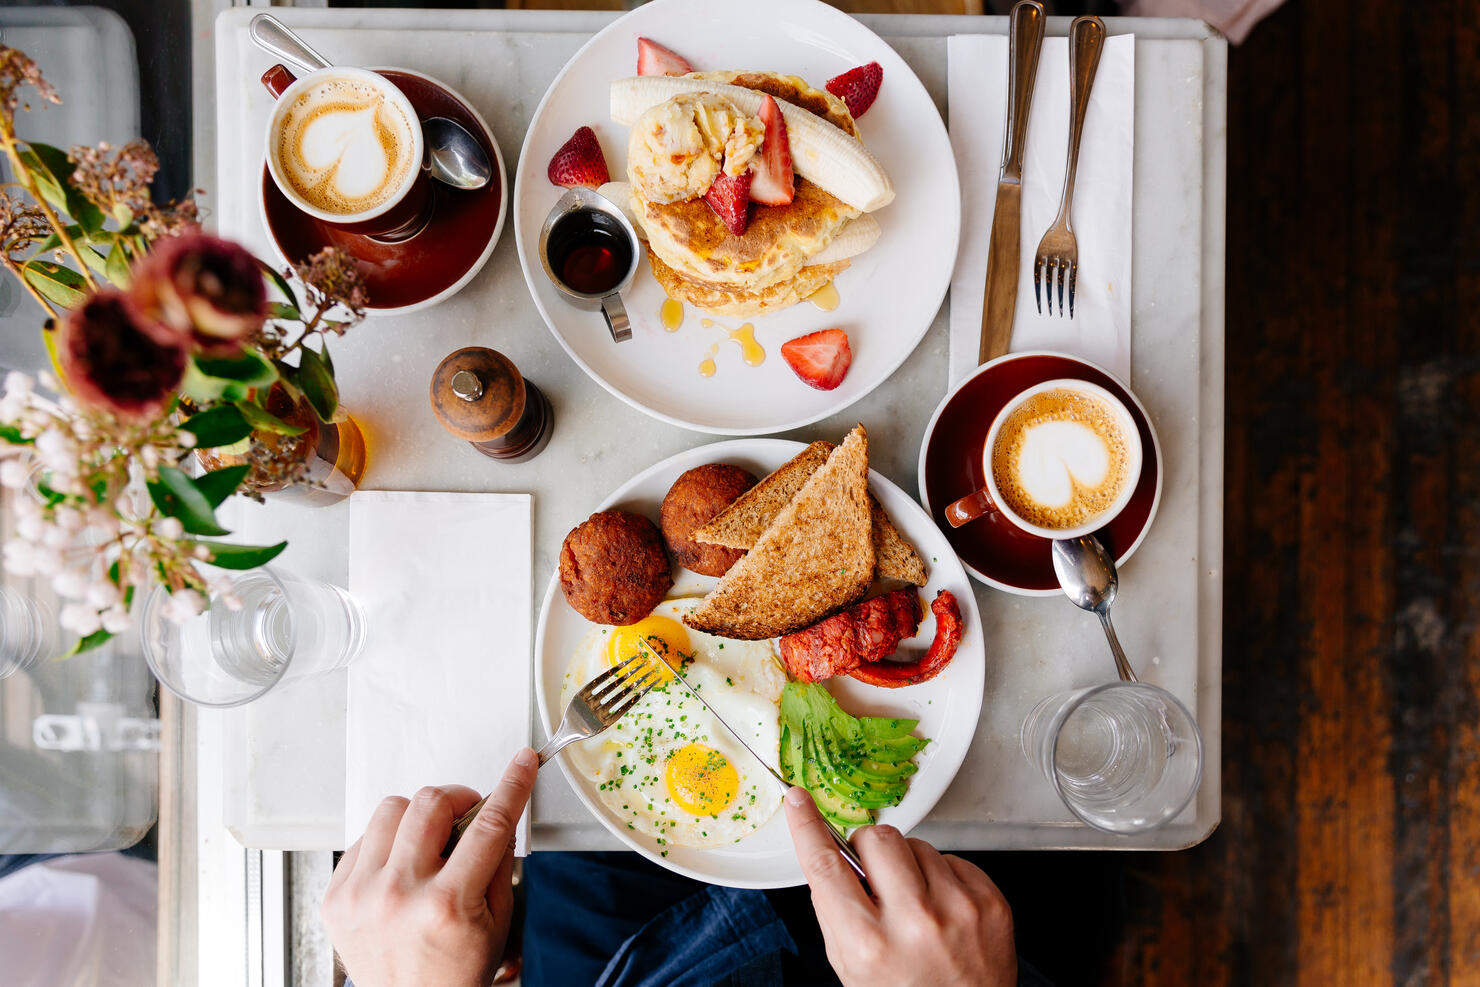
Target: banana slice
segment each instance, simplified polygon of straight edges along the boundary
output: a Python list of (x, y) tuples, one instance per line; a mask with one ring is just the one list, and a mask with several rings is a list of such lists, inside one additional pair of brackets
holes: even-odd
[(847, 223), (832, 239), (823, 250), (807, 259), (806, 266), (831, 264), (860, 255), (872, 247), (879, 237), (881, 232), (878, 222), (868, 215), (864, 214)]
[[(889, 176), (863, 144), (825, 120), (787, 102), (777, 100), (786, 123), (794, 170), (852, 207), (867, 213), (887, 205), (895, 195)], [(749, 115), (758, 115), (764, 94), (746, 88), (682, 77), (640, 76), (614, 81), (610, 90), (610, 113), (614, 122), (631, 127), (645, 110), (684, 92), (711, 92), (724, 96)]]

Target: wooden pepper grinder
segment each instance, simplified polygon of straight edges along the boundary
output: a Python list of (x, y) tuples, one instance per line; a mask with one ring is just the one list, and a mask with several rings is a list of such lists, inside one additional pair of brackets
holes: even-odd
[(443, 427), (488, 457), (510, 463), (527, 461), (542, 452), (553, 431), (553, 412), (545, 394), (521, 375), (513, 363), (501, 353), (484, 347), (466, 347), (451, 354), (438, 365), (430, 385), (430, 404)]

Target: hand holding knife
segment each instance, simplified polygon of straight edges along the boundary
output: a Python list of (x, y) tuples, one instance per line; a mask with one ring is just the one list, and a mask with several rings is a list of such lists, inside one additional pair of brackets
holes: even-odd
[(1022, 167), (1030, 109), (1045, 28), (1044, 7), (1036, 0), (1020, 0), (1010, 12), (1009, 83), (1003, 155), (990, 240), (978, 363), (985, 363), (1007, 352), (1011, 341), (1021, 260), (1021, 195)]

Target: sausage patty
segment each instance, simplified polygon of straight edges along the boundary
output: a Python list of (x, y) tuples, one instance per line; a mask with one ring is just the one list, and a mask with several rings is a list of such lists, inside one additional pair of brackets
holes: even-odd
[(595, 513), (569, 533), (561, 546), (559, 573), (562, 590), (569, 605), (587, 619), (599, 624), (629, 625), (647, 616), (672, 586), (671, 568), (657, 527), (646, 517), (623, 510), (614, 509)]
[(756, 476), (739, 467), (727, 464), (706, 464), (687, 471), (676, 480), (663, 500), (660, 513), (663, 537), (675, 561), (685, 568), (704, 575), (721, 576), (745, 554), (745, 550), (700, 543), (692, 539), (692, 533), (727, 508), (757, 482)]

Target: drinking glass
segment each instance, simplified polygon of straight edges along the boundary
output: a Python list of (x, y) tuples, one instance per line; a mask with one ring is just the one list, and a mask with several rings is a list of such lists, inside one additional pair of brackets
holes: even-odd
[(1196, 722), (1182, 703), (1166, 690), (1144, 683), (1118, 681), (1052, 696), (1039, 703), (1023, 722), (1020, 740), (1025, 757), (1040, 768), (1071, 812), (1086, 824), (1109, 833), (1130, 834), (1157, 829), (1178, 815), (1189, 803), (1201, 781), (1202, 745)]
[(0, 679), (32, 666), (44, 656), (55, 657), (61, 654), (61, 636), (53, 608), (44, 601), (12, 588), (0, 586)]
[(234, 610), (221, 595), (213, 596), (204, 612), (183, 624), (175, 624), (164, 615), (170, 595), (160, 586), (147, 600), (141, 619), (141, 636), (146, 660), (159, 681), (180, 698), (203, 706), (230, 707), (254, 700), (284, 681), (333, 671), (350, 663), (363, 649), (366, 622), (358, 605), (342, 588), (266, 566), (237, 576), (233, 592), (242, 605)]

